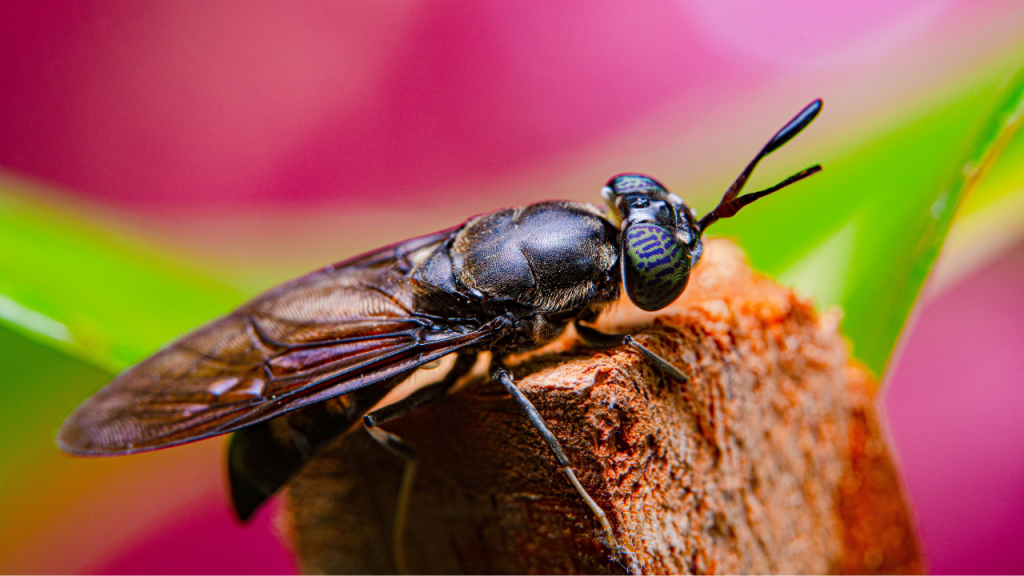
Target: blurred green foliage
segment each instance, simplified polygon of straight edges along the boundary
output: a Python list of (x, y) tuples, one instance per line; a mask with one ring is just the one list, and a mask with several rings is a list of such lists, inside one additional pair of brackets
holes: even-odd
[[(0, 445), (0, 486), (11, 490), (17, 483), (33, 481), (33, 477), (23, 472), (38, 460), (43, 459), (57, 449), (52, 442), (59, 424), (81, 398), (82, 394), (103, 384), (109, 377), (108, 371), (8, 329), (0, 325), (0, 355), (4, 360), (2, 383), (3, 400), (0, 404), (0, 421), (3, 427), (3, 441)], [(0, 504), (12, 493), (5, 490), (0, 496)]]
[(744, 246), (754, 266), (814, 297), (820, 307), (839, 305), (844, 312), (843, 331), (854, 345), (854, 355), (878, 375), (882, 375), (966, 191), (979, 181), (976, 168), (994, 163), (1000, 186), (982, 187), (984, 199), (995, 199), (1011, 190), (1023, 172), (1004, 151), (1018, 151), (1021, 106), (1024, 101), (1024, 75), (989, 74), (961, 87), (930, 106), (916, 108), (899, 122), (816, 158), (826, 167), (823, 172), (751, 208), (746, 218), (725, 221), (714, 233), (734, 236)]
[(66, 211), (54, 209), (0, 184), (0, 303), (0, 322), (23, 334), (112, 371), (120, 369), (140, 360), (170, 339), (211, 318), (229, 311), (244, 298), (240, 290), (228, 282), (138, 240), (100, 227)]

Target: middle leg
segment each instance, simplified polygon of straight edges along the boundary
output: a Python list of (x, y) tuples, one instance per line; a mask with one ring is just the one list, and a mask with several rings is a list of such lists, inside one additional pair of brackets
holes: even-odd
[(601, 525), (610, 547), (625, 558), (629, 572), (633, 574), (641, 574), (638, 560), (634, 552), (618, 543), (611, 525), (606, 514), (586, 491), (577, 478), (568, 459), (558, 441), (547, 426), (539, 412), (514, 383), (511, 373), (505, 365), (499, 361), (495, 361), (491, 377), (501, 383), (525, 413), (528, 419), (548, 446), (560, 467)]

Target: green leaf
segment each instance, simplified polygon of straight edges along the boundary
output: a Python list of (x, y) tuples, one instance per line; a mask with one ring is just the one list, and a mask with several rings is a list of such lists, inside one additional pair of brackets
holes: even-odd
[(147, 246), (144, 242), (97, 227), (79, 216), (51, 208), (20, 193), (14, 181), (0, 180), (0, 289), (0, 323), (35, 340), (57, 348), (109, 370), (117, 370), (138, 361), (170, 339), (235, 307), (243, 298), (242, 290), (210, 273), (185, 264), (167, 252)]
[(54, 439), (57, 426), (82, 396), (109, 378), (109, 373), (87, 362), (80, 360), (0, 326), (0, 350), (4, 363), (0, 389), (3, 393), (3, 400), (0, 404), (0, 425), (4, 440), (0, 445), (0, 487), (5, 487), (0, 496), (0, 508), (7, 509), (4, 505), (7, 499), (21, 497), (23, 484), (39, 480), (31, 474), (25, 475), (39, 460), (55, 457)]
[(814, 297), (821, 307), (839, 305), (844, 312), (843, 331), (854, 344), (854, 355), (878, 375), (883, 374), (907, 319), (938, 254), (960, 201), (1008, 147), (1013, 150), (1024, 107), (1024, 74), (1019, 73), (1006, 80), (991, 75), (972, 82), (938, 102), (916, 108), (894, 124), (852, 140), (820, 159), (825, 171), (757, 206), (746, 218), (730, 221), (714, 232), (736, 236), (758, 268)]

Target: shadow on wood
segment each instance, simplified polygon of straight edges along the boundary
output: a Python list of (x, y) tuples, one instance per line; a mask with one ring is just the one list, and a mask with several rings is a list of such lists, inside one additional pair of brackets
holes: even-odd
[[(595, 351), (579, 346), (571, 335), (512, 364), (519, 386), (534, 403), (564, 447), (583, 485), (610, 517), (620, 542), (636, 552), (646, 573), (832, 573), (922, 572), (923, 564), (911, 517), (872, 406), (874, 384), (863, 370), (849, 360), (846, 342), (838, 335), (838, 313), (817, 314), (807, 300), (749, 270), (740, 251), (725, 240), (712, 241), (681, 300), (656, 316), (632, 312), (624, 304), (601, 328), (629, 332), (692, 376), (689, 385), (666, 379), (630, 350)], [(601, 540), (601, 531), (533, 428), (501, 387), (478, 375), (445, 399), (384, 426), (417, 445), (422, 458), (409, 513), (406, 551), (412, 571), (425, 573), (621, 573), (625, 570)], [(304, 570), (315, 573), (392, 573), (391, 530), (402, 464), (358, 430), (340, 439), (311, 462), (290, 485), (284, 522)]]

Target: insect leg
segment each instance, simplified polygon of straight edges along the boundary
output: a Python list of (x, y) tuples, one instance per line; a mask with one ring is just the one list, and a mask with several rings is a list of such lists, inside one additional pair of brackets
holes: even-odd
[(236, 512), (242, 521), (247, 521), (257, 509), (282, 487), (322, 448), (335, 438), (358, 423), (360, 416), (382, 399), (388, 392), (409, 375), (403, 374), (337, 398), (337, 405), (321, 403), (243, 428), (232, 435), (228, 450), (228, 476), (232, 501)]
[[(621, 346), (629, 346), (638, 352), (654, 366), (675, 379), (683, 383), (689, 383), (689, 378), (673, 365), (637, 341), (631, 335), (622, 335), (608, 334), (583, 325), (576, 321), (575, 327), (581, 341), (588, 346), (598, 349), (606, 349)], [(713, 419), (707, 408), (696, 400), (692, 395), (688, 395), (688, 401), (699, 422), (702, 430), (716, 454), (720, 454), (720, 447), (714, 440), (714, 434), (711, 428)]]
[(472, 353), (459, 353), (453, 366), (442, 380), (420, 388), (402, 399), (372, 411), (365, 415), (363, 419), (365, 426), (373, 427), (402, 416), (438, 399), (442, 398), (446, 393), (459, 379), (470, 371), (475, 363), (477, 355)]
[(403, 399), (368, 413), (363, 418), (363, 425), (371, 437), (392, 453), (405, 461), (397, 502), (392, 536), (393, 553), (396, 572), (404, 574), (408, 573), (404, 549), (404, 535), (407, 518), (407, 513), (418, 465), (418, 453), (413, 445), (394, 434), (378, 428), (379, 425), (408, 413), (431, 402), (442, 398), (456, 381), (471, 370), (476, 360), (477, 354), (457, 354), (455, 363), (442, 380), (417, 390)]
[(581, 485), (558, 441), (551, 432), (541, 416), (534, 406), (516, 386), (509, 370), (500, 361), (495, 363), (491, 377), (500, 382), (524, 411), (527, 417), (551, 450), (558, 464), (562, 469), (601, 525), (611, 548), (624, 556), (627, 561), (628, 569), (631, 574), (641, 574), (636, 554), (619, 544), (606, 514)]
[(390, 452), (405, 461), (397, 499), (395, 519), (392, 532), (392, 550), (396, 573), (409, 574), (405, 556), (404, 539), (408, 505), (418, 466), (418, 452), (413, 445), (396, 435), (377, 427), (367, 426), (364, 421), (364, 427), (370, 436)]
[(575, 322), (575, 328), (582, 342), (590, 347), (598, 349), (607, 349), (622, 346), (628, 346), (635, 350), (656, 367), (678, 381), (685, 383), (689, 381), (688, 377), (677, 368), (666, 360), (652, 351), (629, 335), (607, 334)]

